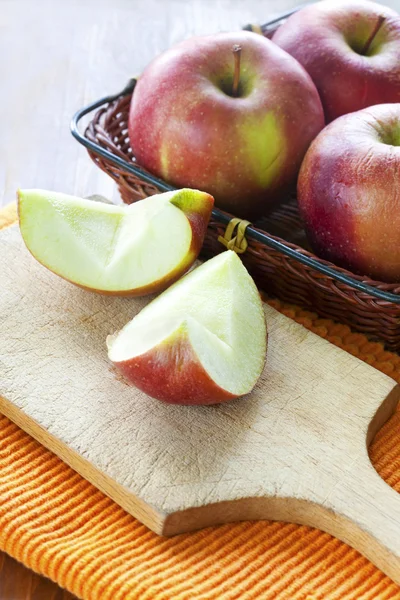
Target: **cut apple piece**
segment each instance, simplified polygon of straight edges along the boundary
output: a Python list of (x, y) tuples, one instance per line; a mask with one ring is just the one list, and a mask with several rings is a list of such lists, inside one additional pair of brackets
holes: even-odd
[(124, 295), (144, 295), (163, 290), (180, 277), (194, 262), (202, 246), (213, 205), (213, 196), (190, 188), (152, 196), (130, 205), (112, 205), (58, 193), (41, 190), (22, 190), (18, 192), (18, 203), (21, 234), (28, 249), (39, 262), (58, 275), (83, 288), (102, 293)]
[(117, 366), (128, 380), (149, 395), (163, 401), (178, 404), (212, 404), (225, 401), (245, 394), (251, 391), (261, 374), (265, 360), (267, 336), (264, 311), (259, 293), (252, 279), (234, 251), (226, 251), (192, 271), (149, 304), (117, 334), (108, 337), (107, 342), (110, 360)]

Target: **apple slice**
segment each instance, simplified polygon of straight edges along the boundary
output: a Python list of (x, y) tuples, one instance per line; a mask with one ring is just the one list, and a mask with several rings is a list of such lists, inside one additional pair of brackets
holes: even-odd
[(59, 193), (40, 190), (22, 190), (18, 192), (18, 202), (21, 233), (27, 247), (34, 257), (47, 268), (67, 280), (86, 289), (108, 294), (129, 295), (144, 295), (163, 290), (180, 277), (194, 262), (201, 248), (213, 206), (213, 196), (190, 188), (152, 196), (130, 205), (118, 205), (106, 204)]
[(150, 396), (166, 402), (178, 404), (212, 404), (222, 402), (245, 394), (251, 391), (261, 374), (265, 360), (267, 338), (264, 311), (259, 293), (252, 279), (234, 251), (226, 251), (192, 271), (149, 304), (118, 333), (107, 338), (109, 358), (121, 371), (128, 380)]

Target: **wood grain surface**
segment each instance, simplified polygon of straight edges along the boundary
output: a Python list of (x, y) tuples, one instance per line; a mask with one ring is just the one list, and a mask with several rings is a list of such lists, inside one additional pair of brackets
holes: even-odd
[(392, 415), (400, 396), (400, 388), (395, 381), (264, 304), (269, 338), (266, 367), (252, 393), (241, 399), (212, 407), (167, 405), (152, 399), (122, 379), (107, 359), (105, 338), (123, 326), (148, 303), (149, 298), (120, 298), (85, 292), (49, 272), (32, 257), (24, 245), (17, 225), (0, 232), (0, 281), (4, 282), (0, 301), (1, 411), (156, 533), (171, 535), (227, 522), (254, 519), (271, 519), (305, 524), (327, 531), (359, 550), (395, 581), (400, 584), (400, 498), (378, 475), (368, 459), (367, 446), (381, 425)]
[(74, 600), (75, 596), (64, 590), (52, 582), (34, 573), (4, 553), (0, 553), (0, 600)]
[[(298, 0), (155, 0), (33, 0), (0, 0), (0, 75), (2, 90), (0, 102), (2, 117), (0, 132), (0, 206), (12, 201), (17, 187), (41, 187), (85, 195), (99, 193), (118, 200), (114, 183), (91, 163), (85, 152), (69, 135), (69, 121), (73, 112), (83, 104), (122, 87), (130, 75), (139, 73), (151, 58), (172, 44), (193, 34), (240, 28), (246, 22), (265, 22), (271, 16), (298, 4)], [(42, 600), (72, 597), (53, 585), (37, 577), (4, 555), (0, 554), (0, 600)], [(390, 0), (385, 3), (399, 10), (400, 0)]]

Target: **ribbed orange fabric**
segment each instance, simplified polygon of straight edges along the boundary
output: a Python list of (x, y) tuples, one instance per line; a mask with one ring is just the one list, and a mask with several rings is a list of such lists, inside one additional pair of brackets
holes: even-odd
[[(357, 552), (329, 535), (308, 527), (272, 522), (247, 522), (217, 527), (168, 539), (158, 537), (125, 512), (5, 417), (0, 415), (0, 548), (36, 571), (52, 579), (78, 596), (90, 600), (327, 600), (400, 600), (400, 588)], [(271, 300), (271, 305), (310, 329), (400, 381), (400, 357), (384, 350), (380, 344), (369, 342), (363, 335), (352, 333), (348, 327), (339, 325), (293, 306)], [(371, 448), (371, 458), (382, 477), (400, 493), (400, 411), (398, 411), (377, 436)], [(0, 214), (0, 228), (15, 219), (15, 206), (10, 206)]]

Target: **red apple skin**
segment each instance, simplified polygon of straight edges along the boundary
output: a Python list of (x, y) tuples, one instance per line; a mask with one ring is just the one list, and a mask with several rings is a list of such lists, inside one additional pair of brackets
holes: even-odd
[(214, 197), (206, 192), (199, 193), (194, 196), (192, 194), (186, 195), (186, 190), (182, 189), (180, 194), (175, 196), (171, 203), (184, 212), (190, 224), (192, 231), (192, 241), (190, 249), (190, 254), (187, 259), (189, 263), (185, 270), (180, 272), (178, 278), (191, 266), (198, 256), (202, 248), (207, 229), (211, 216), (214, 205)]
[[(130, 142), (138, 163), (154, 174), (178, 187), (193, 187), (207, 191), (214, 196), (218, 207), (236, 215), (252, 219), (261, 214), (289, 188), (294, 185), (302, 159), (310, 143), (324, 125), (323, 111), (315, 86), (301, 65), (269, 40), (251, 32), (238, 32), (191, 38), (170, 49), (151, 63), (139, 79), (132, 97), (129, 119)], [(234, 68), (232, 47), (236, 44), (241, 45), (241, 97), (233, 97), (223, 91), (221, 85), (231, 92)]]
[(166, 403), (188, 405), (207, 405), (221, 403), (238, 397), (219, 387), (209, 376), (199, 361), (190, 342), (184, 325), (157, 346), (143, 354), (124, 361), (114, 363), (128, 381), (150, 396)]
[[(183, 188), (182, 193), (172, 203), (183, 211), (188, 219), (192, 232), (192, 238), (190, 247), (184, 261), (175, 269), (162, 278), (152, 282), (148, 285), (130, 290), (121, 290), (115, 291), (101, 290), (81, 285), (53, 271), (57, 275), (63, 279), (87, 291), (93, 292), (108, 296), (137, 297), (149, 295), (163, 291), (178, 280), (193, 264), (197, 258), (201, 250), (214, 204), (214, 198), (208, 193), (201, 193), (195, 202), (191, 199), (189, 203), (185, 199), (185, 191)], [(19, 206), (20, 199), (18, 190), (17, 195), (17, 205), (19, 222), (21, 221)], [(31, 251), (31, 253), (37, 261), (49, 270), (49, 267), (42, 262)]]
[[(378, 104), (400, 102), (400, 17), (396, 12), (382, 5), (365, 0), (348, 2), (332, 0), (325, 0), (304, 8), (293, 15), (277, 30), (272, 39), (275, 43), (288, 52), (302, 64), (311, 76), (319, 92), (324, 109), (326, 121), (329, 122), (342, 115), (370, 106)], [(371, 44), (369, 56), (359, 54), (364, 48), (381, 15), (385, 19)]]
[(339, 118), (326, 127), (313, 142), (305, 157), (298, 179), (298, 201), (310, 243), (318, 255), (353, 272), (386, 282), (400, 282), (400, 103), (374, 106)]

